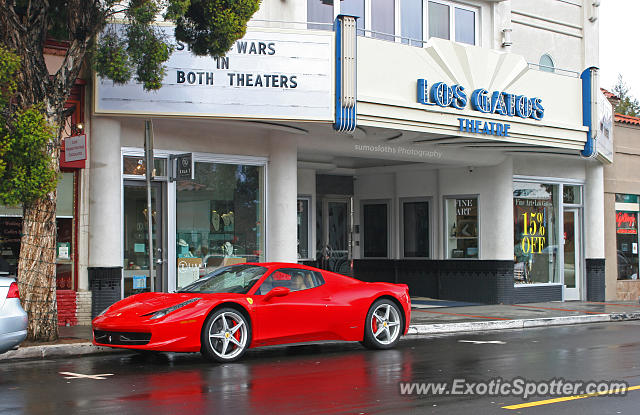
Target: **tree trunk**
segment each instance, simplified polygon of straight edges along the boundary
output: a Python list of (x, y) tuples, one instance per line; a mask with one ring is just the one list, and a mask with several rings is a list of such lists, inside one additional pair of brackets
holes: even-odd
[[(23, 223), (17, 277), (22, 305), (28, 315), (28, 332), (27, 339), (31, 341), (54, 341), (58, 339), (58, 328), (56, 290), (56, 246), (57, 234), (56, 215), (57, 189), (29, 204), (25, 204), (23, 208)], [(51, 168), (58, 172), (59, 150), (54, 140), (50, 144)]]

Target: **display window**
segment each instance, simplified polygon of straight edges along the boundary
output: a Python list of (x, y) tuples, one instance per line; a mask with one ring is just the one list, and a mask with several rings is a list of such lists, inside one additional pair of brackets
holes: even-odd
[[(75, 289), (74, 271), (75, 267), (75, 230), (74, 217), (76, 186), (74, 172), (62, 172), (59, 178), (57, 187), (56, 223), (57, 229), (56, 252), (56, 284), (58, 289)], [(22, 208), (18, 206), (11, 207), (0, 205), (0, 275), (17, 275), (17, 271), (20, 248), (20, 236), (22, 232)]]
[(445, 204), (446, 259), (475, 259), (479, 258), (479, 229), (478, 200), (478, 196), (460, 197), (445, 197)]
[(555, 184), (514, 182), (514, 278), (516, 283), (532, 284), (537, 283), (559, 283), (561, 279), (558, 236), (559, 232), (558, 214), (559, 210), (558, 195), (559, 185)]
[(362, 203), (363, 243), (363, 257), (368, 258), (389, 258), (389, 201), (385, 200), (383, 201), (370, 201)]
[(263, 167), (251, 165), (229, 164), (195, 161), (194, 180), (180, 180), (176, 182), (176, 220), (177, 288), (184, 287), (201, 276), (223, 266), (247, 262), (256, 262), (264, 260), (263, 199), (264, 178)]
[(638, 214), (639, 208), (638, 195), (616, 194), (616, 238), (617, 260), (617, 280), (638, 280), (639, 255), (638, 242)]
[(425, 200), (409, 200), (401, 200), (402, 226), (402, 253), (404, 258), (430, 258), (430, 216), (429, 201)]

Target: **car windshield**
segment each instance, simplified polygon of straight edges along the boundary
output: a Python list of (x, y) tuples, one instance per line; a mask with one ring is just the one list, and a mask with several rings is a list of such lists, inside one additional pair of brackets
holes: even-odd
[(178, 291), (178, 292), (201, 293), (237, 293), (246, 294), (249, 290), (259, 279), (266, 272), (267, 268), (255, 265), (241, 264), (239, 265), (234, 265), (218, 269)]

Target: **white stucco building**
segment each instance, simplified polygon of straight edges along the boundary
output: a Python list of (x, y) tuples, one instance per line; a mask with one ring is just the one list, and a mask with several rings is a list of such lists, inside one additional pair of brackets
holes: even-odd
[[(224, 58), (195, 58), (180, 44), (169, 62), (163, 89), (145, 94), (139, 85), (118, 86), (95, 77), (87, 91), (88, 161), (81, 178), (78, 212), (78, 290), (86, 290), (101, 271), (121, 279), (121, 296), (150, 289), (172, 291), (216, 267), (244, 261), (302, 261), (364, 279), (409, 283), (413, 295), (491, 303), (604, 298), (603, 164), (608, 162), (606, 137), (598, 133), (596, 104), (598, 53), (598, 7), (590, 0), (491, 1), (399, 0), (286, 1), (264, 0), (245, 35)], [(144, 185), (144, 121), (149, 118), (153, 123), (156, 174), (153, 180), (156, 272), (153, 285), (148, 271), (146, 191)], [(192, 170), (192, 178), (172, 180), (172, 166), (177, 162)]]

